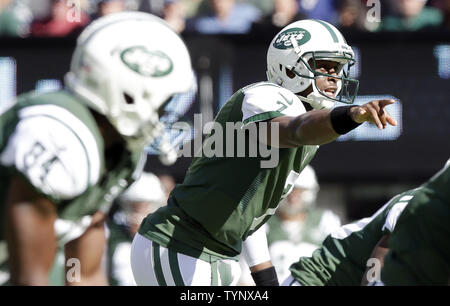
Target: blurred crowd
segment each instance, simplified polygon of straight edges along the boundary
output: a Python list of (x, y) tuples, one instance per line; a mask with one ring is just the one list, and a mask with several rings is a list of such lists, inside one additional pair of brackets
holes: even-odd
[(164, 18), (175, 31), (182, 34), (223, 34), (276, 33), (286, 25), (296, 20), (312, 18), (329, 22), (342, 30), (375, 32), (390, 31), (450, 31), (450, 0), (251, 0), (0, 0), (0, 36), (31, 37), (40, 37), (44, 36), (59, 37), (78, 34), (88, 24), (101, 16), (123, 11), (145, 11)]

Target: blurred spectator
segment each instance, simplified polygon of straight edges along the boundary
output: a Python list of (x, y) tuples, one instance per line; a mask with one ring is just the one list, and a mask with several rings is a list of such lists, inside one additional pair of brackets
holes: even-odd
[(382, 18), (379, 30), (384, 31), (414, 31), (431, 29), (439, 27), (443, 24), (443, 14), (439, 9), (432, 7), (425, 6), (428, 0), (390, 0), (389, 3), (392, 11), (389, 15)]
[(330, 23), (336, 25), (338, 20), (338, 16), (335, 3), (335, 0), (298, 0), (301, 12), (306, 15), (307, 19), (319, 19)]
[(124, 11), (126, 10), (125, 1), (126, 0), (97, 0), (96, 9), (96, 11), (94, 15), (93, 14), (93, 19), (96, 19), (100, 17)]
[(31, 22), (33, 17), (31, 12), (29, 8), (21, 1), (17, 0), (0, 0), (0, 36), (7, 36), (24, 37), (29, 34), (29, 25)]
[(234, 0), (209, 0), (209, 4), (211, 8), (211, 12), (210, 12), (204, 16), (197, 16), (187, 20), (186, 27), (186, 32), (191, 32), (205, 34), (218, 34), (222, 33), (231, 34), (243, 34), (248, 33), (253, 22), (259, 19), (261, 15), (261, 11), (252, 5), (244, 3), (238, 3)]
[(298, 20), (305, 19), (305, 15), (301, 14), (298, 10), (299, 10), (299, 6), (297, 0), (274, 0), (274, 9), (271, 14), (266, 16), (252, 25), (252, 33), (262, 35), (273, 36), (281, 30), (282, 28), (291, 23)]
[(146, 216), (165, 204), (165, 194), (161, 183), (157, 177), (152, 173), (144, 172), (139, 179), (128, 188), (116, 201), (118, 208), (112, 213), (112, 217), (107, 221), (107, 225), (109, 232), (107, 252), (108, 273), (110, 285), (135, 285), (135, 283), (131, 268), (130, 257), (132, 239), (137, 232), (142, 221)]
[(164, 19), (171, 27), (175, 32), (180, 33), (184, 31), (186, 23), (186, 9), (188, 6), (191, 11), (197, 7), (193, 5), (201, 0), (192, 1), (194, 2), (190, 4), (190, 2), (186, 0), (142, 0), (139, 6), (139, 11), (142, 11), (150, 13)]
[(83, 11), (81, 7), (77, 7), (74, 3), (67, 2), (66, 0), (52, 0), (49, 16), (41, 20), (34, 20), (31, 26), (31, 35), (36, 36), (46, 36), (61, 37), (69, 35), (78, 35), (82, 28), (88, 24), (90, 20), (89, 16)]
[(162, 18), (168, 23), (175, 32), (180, 33), (184, 31), (186, 23), (186, 17), (185, 10), (184, 6), (182, 2), (177, 0), (165, 0), (165, 2), (163, 10), (163, 14)]
[(367, 30), (367, 22), (366, 17), (367, 11), (366, 7), (361, 0), (340, 0), (337, 5), (338, 15), (338, 28), (345, 30)]
[(237, 0), (238, 2), (251, 4), (252, 5), (259, 9), (262, 13), (262, 14), (267, 15), (272, 13), (274, 9), (274, 0)]

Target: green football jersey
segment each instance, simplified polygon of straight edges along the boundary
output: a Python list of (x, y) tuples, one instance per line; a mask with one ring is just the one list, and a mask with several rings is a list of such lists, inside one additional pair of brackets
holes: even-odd
[(408, 191), (394, 197), (382, 207), (371, 217), (362, 219), (350, 224), (344, 225), (326, 237), (319, 249), (315, 250), (311, 257), (302, 257), (290, 267), (292, 277), (301, 284), (305, 286), (359, 286), (367, 267), (368, 261), (375, 247), (384, 234), (392, 232), (396, 225), (397, 220), (411, 199), (414, 191)]
[[(96, 122), (90, 110), (76, 97), (67, 91), (63, 90), (58, 92), (40, 93), (33, 92), (19, 96), (16, 103), (0, 115), (0, 176), (2, 180), (0, 195), (0, 204), (4, 204), (9, 181), (13, 175), (21, 175), (39, 193), (48, 198), (56, 205), (59, 219), (55, 224), (55, 229), (60, 240), (67, 241), (77, 232), (79, 236), (90, 223), (89, 216), (99, 210), (107, 211), (115, 197), (134, 180), (143, 168), (145, 156), (142, 152), (130, 152), (124, 148), (105, 151), (102, 137)], [(1, 210), (5, 205), (0, 205)]]
[(450, 279), (450, 163), (450, 159), (445, 167), (419, 188), (415, 190), (408, 206), (399, 219), (396, 227), (389, 238), (389, 251), (384, 260), (384, 266), (381, 272), (381, 281), (387, 285), (450, 285)]
[(167, 205), (159, 209), (144, 220), (138, 233), (163, 246), (184, 254), (207, 260), (214, 260), (218, 258), (233, 258), (240, 253), (242, 240), (255, 231), (274, 213), (281, 199), (291, 191), (298, 175), (314, 156), (319, 146), (306, 145), (298, 148), (277, 149), (278, 161), (274, 167), (268, 168), (263, 167), (261, 162), (268, 159), (259, 152), (252, 157), (249, 149), (255, 139), (251, 133), (242, 132), (245, 140), (246, 152), (245, 157), (239, 157), (239, 153), (237, 132), (227, 130), (227, 126), (242, 123), (247, 127), (251, 126), (256, 127), (255, 123), (282, 116), (298, 116), (306, 112), (302, 102), (291, 92), (277, 85), (267, 82), (260, 82), (238, 90), (221, 109), (215, 119), (215, 123), (222, 127), (223, 134), (213, 130), (206, 140), (205, 144), (214, 137), (223, 143), (223, 152), (233, 152), (232, 158), (228, 155), (207, 157), (203, 156), (194, 158), (182, 184), (175, 187), (171, 194)]

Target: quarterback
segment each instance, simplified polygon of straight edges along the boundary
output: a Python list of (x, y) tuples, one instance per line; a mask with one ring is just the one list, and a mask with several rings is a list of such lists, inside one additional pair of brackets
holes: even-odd
[(121, 13), (98, 19), (85, 29), (78, 39), (72, 59), (70, 72), (66, 76), (66, 90), (44, 93), (29, 92), (18, 97), (16, 103), (0, 115), (0, 200), (5, 231), (3, 238), (7, 240), (12, 284), (31, 285), (46, 285), (57, 247), (57, 240), (64, 241), (66, 259), (73, 258), (79, 260), (81, 276), (76, 284), (106, 284), (105, 273), (100, 269), (105, 239), (103, 219), (114, 199), (139, 176), (145, 160), (144, 147), (159, 135), (162, 129), (159, 117), (166, 104), (174, 95), (185, 92), (192, 87), (193, 75), (189, 54), (183, 42), (161, 19), (145, 13)]
[[(237, 91), (222, 108), (215, 119), (215, 123), (225, 127), (227, 123), (241, 123), (258, 127), (260, 123), (277, 126), (278, 132), (274, 134), (270, 132), (256, 140), (270, 146), (278, 144), (279, 163), (271, 168), (263, 168), (259, 165), (263, 157), (198, 157), (193, 160), (183, 182), (173, 190), (166, 206), (159, 209), (144, 220), (133, 242), (131, 258), (133, 272), (137, 285), (235, 285), (239, 278), (239, 264), (236, 257), (243, 251), (256, 285), (277, 285), (278, 281), (267, 251), (261, 251), (245, 245), (263, 246), (265, 235), (253, 236), (275, 211), (280, 202), (292, 189), (296, 178), (313, 157), (320, 145), (333, 141), (341, 134), (345, 134), (364, 122), (373, 122), (382, 130), (387, 124), (396, 125), (395, 121), (384, 108), (394, 102), (389, 100), (373, 101), (362, 106), (347, 106), (331, 109), (337, 101), (351, 103), (356, 96), (358, 81), (348, 78), (349, 67), (354, 63), (354, 53), (338, 30), (328, 23), (317, 20), (302, 20), (289, 25), (276, 35), (269, 47), (267, 57), (267, 81), (249, 85)], [(235, 143), (227, 143), (227, 134), (223, 133), (224, 146), (236, 149)]]

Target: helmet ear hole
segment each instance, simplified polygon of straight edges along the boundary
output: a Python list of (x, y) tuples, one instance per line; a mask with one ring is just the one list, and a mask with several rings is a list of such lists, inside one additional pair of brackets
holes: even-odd
[(295, 74), (293, 71), (289, 70), (286, 68), (285, 67), (285, 72), (287, 76), (291, 79), (295, 78), (296, 75)]
[(130, 96), (130, 95), (125, 92), (123, 94), (125, 100), (128, 105), (130, 105), (134, 104), (134, 98)]

